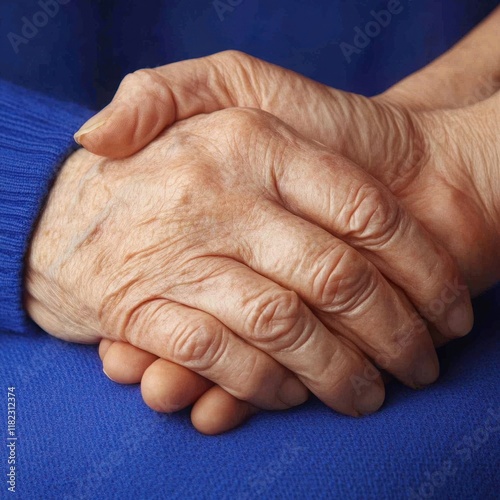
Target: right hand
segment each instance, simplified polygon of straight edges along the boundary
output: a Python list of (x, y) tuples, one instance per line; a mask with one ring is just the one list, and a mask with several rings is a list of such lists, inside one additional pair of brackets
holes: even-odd
[[(431, 384), (438, 375), (437, 359), (429, 332), (399, 287), (418, 308), (438, 299), (447, 283), (460, 280), (453, 260), (397, 202), (388, 190), (353, 163), (304, 138), (277, 119), (261, 111), (235, 109), (199, 116), (173, 126), (137, 155), (121, 161), (101, 159), (82, 149), (69, 158), (52, 190), (31, 244), (26, 277), (27, 309), (32, 318), (50, 334), (75, 342), (96, 342), (103, 338), (121, 340), (200, 373), (234, 396), (269, 409), (287, 408), (305, 401), (308, 388), (330, 407), (345, 414), (358, 415), (373, 412), (384, 402), (384, 386), (377, 371), (367, 358), (373, 359), (410, 387)], [(472, 317), (469, 294), (465, 291), (434, 320), (449, 334), (446, 316), (458, 304)], [(367, 372), (372, 374), (360, 392), (352, 382), (354, 376), (366, 381)]]
[[(128, 344), (119, 342), (102, 341), (99, 351), (106, 371), (113, 379), (122, 383), (140, 383), (144, 398), (148, 405), (159, 411), (169, 412), (193, 404), (192, 419), (195, 426), (202, 432), (212, 433), (227, 430), (244, 421), (255, 409), (250, 405), (232, 398), (217, 387), (210, 388), (210, 382), (177, 365), (155, 357)], [(500, 20), (499, 8), (492, 15), (449, 51), (424, 69), (400, 82), (386, 94), (394, 104), (416, 111), (463, 107), (485, 99), (497, 91), (500, 86), (495, 70), (498, 66), (497, 52), (488, 49), (498, 41), (498, 24)], [(233, 96), (236, 103), (252, 97), (253, 93), (238, 93), (235, 84), (262, 80), (261, 75), (233, 80), (230, 75), (240, 75), (241, 71), (231, 71), (231, 65), (223, 64), (227, 74), (225, 78), (206, 80), (214, 82), (224, 82), (228, 91), (218, 95), (230, 101)], [(172, 74), (173, 96), (187, 94), (191, 84), (196, 85), (203, 73), (203, 68), (194, 75), (187, 75), (180, 69), (188, 68), (189, 62), (175, 64), (177, 72)], [(473, 260), (472, 264), (463, 266), (466, 276), (477, 292), (488, 285), (488, 280), (481, 277), (477, 263)], [(106, 151), (99, 151), (104, 143), (90, 143), (101, 153), (127, 152), (132, 144), (132, 151), (139, 147), (144, 136), (135, 134), (129, 142), (118, 141), (117, 148)], [(279, 79), (280, 96), (285, 96), (284, 102), (294, 102), (295, 88), (302, 88), (300, 77), (291, 88), (287, 99), (287, 89), (283, 90), (283, 78)], [(269, 111), (281, 114), (280, 99), (273, 99)], [(303, 111), (308, 112), (308, 107), (300, 110), (299, 122), (291, 121), (299, 129), (304, 123)], [(312, 135), (322, 132), (306, 123), (305, 130), (306, 136), (312, 129)], [(309, 86), (309, 98), (322, 88)], [(321, 123), (335, 130), (335, 123), (322, 119)], [(271, 102), (267, 98), (260, 102), (257, 94), (256, 106)], [(269, 80), (265, 79), (265, 95), (269, 96)], [(141, 114), (137, 114), (125, 123), (132, 124)], [(109, 132), (100, 137), (107, 143), (110, 137)], [(179, 74), (183, 85), (174, 85)], [(145, 110), (153, 113), (158, 109), (145, 106)], [(312, 106), (313, 114), (317, 115), (318, 106)], [(488, 272), (489, 276), (495, 279), (494, 273)], [(354, 124), (354, 130), (359, 129), (359, 124)], [(156, 121), (144, 122), (147, 128), (147, 123), (159, 123)], [(470, 255), (470, 248), (466, 248), (466, 254)], [(344, 99), (338, 99), (340, 107)], [(161, 118), (169, 116), (167, 111)], [(140, 102), (144, 109), (144, 99)], [(157, 103), (157, 96), (152, 100)], [(188, 102), (193, 102), (191, 96)]]

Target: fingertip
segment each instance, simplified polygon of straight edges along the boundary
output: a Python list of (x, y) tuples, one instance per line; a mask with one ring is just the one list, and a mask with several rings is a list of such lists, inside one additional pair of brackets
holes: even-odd
[(134, 134), (134, 129), (136, 124), (127, 115), (127, 110), (115, 104), (112, 103), (90, 119), (75, 133), (73, 137), (76, 143), (83, 147), (88, 151), (96, 155), (105, 157), (118, 159), (127, 157), (139, 150), (140, 146), (135, 147)]
[(204, 394), (196, 403), (193, 408), (191, 414), (191, 420), (195, 428), (200, 432), (207, 435), (215, 435), (223, 433), (233, 429), (241, 425), (254, 415), (258, 413), (259, 409), (247, 402), (239, 400), (218, 386), (215, 386)]
[(169, 361), (159, 358), (146, 369), (142, 378), (141, 385), (141, 392), (145, 403), (153, 410), (162, 413), (172, 413), (183, 409), (192, 404), (208, 390), (213, 385), (210, 381), (186, 368)]
[(75, 141), (91, 153), (100, 156), (112, 159), (121, 159), (129, 157), (139, 151), (148, 144), (147, 139), (139, 141), (132, 138), (133, 132), (127, 130), (128, 126), (115, 126), (113, 122), (108, 121), (104, 127), (95, 130), (91, 133), (85, 134), (75, 137)]
[(440, 370), (439, 362), (436, 351), (432, 349), (432, 352), (426, 354), (422, 357), (417, 365), (412, 378), (413, 382), (412, 387), (419, 389), (432, 384), (439, 378)]
[(158, 107), (157, 103), (146, 97), (140, 102), (124, 102), (124, 96), (120, 101), (114, 101), (83, 125), (74, 135), (74, 140), (91, 153), (108, 158), (119, 159), (129, 157), (142, 149), (156, 138), (172, 120), (168, 119), (168, 113), (164, 112)]
[(90, 139), (98, 129), (101, 129), (110, 119), (113, 113), (112, 107), (108, 106), (92, 117), (80, 127), (80, 129), (73, 135), (74, 139), (78, 144), (83, 146), (87, 148)]
[(385, 400), (385, 386), (380, 375), (375, 380), (368, 382), (356, 395), (353, 406), (355, 410), (353, 414), (355, 416), (365, 416), (376, 412), (381, 408)]
[[(468, 293), (457, 297), (453, 302), (445, 303), (440, 299), (443, 306), (438, 316), (429, 315), (432, 322), (429, 326), (433, 340), (435, 346), (443, 345), (451, 340), (463, 337), (470, 333), (473, 328), (474, 322), (474, 314), (471, 300)], [(433, 303), (439, 304), (438, 299)]]
[(130, 144), (122, 144), (124, 142), (116, 130), (110, 128), (111, 122), (106, 122), (108, 126), (104, 126), (89, 133), (78, 133), (79, 135), (75, 134), (74, 139), (77, 143), (91, 153), (100, 156), (113, 159), (117, 159), (124, 158), (133, 154), (134, 150), (130, 149)]
[(462, 296), (448, 309), (446, 317), (449, 330), (456, 337), (462, 337), (468, 334), (472, 330), (474, 322), (474, 315), (472, 305), (467, 293), (466, 297)]
[(300, 405), (304, 403), (308, 400), (309, 396), (309, 391), (305, 385), (298, 379), (294, 376), (290, 376), (285, 379), (280, 388), (277, 395), (278, 399), (287, 406), (291, 408)]
[(157, 358), (155, 355), (137, 348), (128, 343), (120, 342), (113, 342), (108, 348), (103, 359), (103, 371), (112, 381), (122, 384), (136, 384), (140, 382), (143, 375), (146, 370)]

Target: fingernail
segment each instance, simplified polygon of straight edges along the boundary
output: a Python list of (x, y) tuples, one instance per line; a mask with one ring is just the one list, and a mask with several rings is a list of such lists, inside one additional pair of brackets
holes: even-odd
[(356, 397), (354, 403), (354, 407), (357, 412), (362, 415), (367, 415), (373, 413), (379, 409), (382, 405), (384, 401), (385, 397), (385, 389), (372, 381), (367, 388), (363, 390), (361, 394)]
[(293, 377), (288, 377), (283, 383), (277, 395), (280, 400), (285, 404), (291, 407), (300, 405), (305, 402), (308, 398), (308, 390), (297, 378)]
[(422, 388), (435, 382), (439, 375), (439, 363), (435, 354), (431, 355), (427, 354), (422, 358), (420, 362), (417, 366), (414, 373), (413, 381), (416, 388)]
[(81, 145), (81, 137), (101, 127), (106, 123), (107, 119), (102, 119), (99, 113), (84, 124), (74, 135), (74, 139), (77, 143)]
[(104, 368), (103, 367), (103, 372), (109, 380), (113, 381), (114, 382), (115, 382), (106, 372)]
[(447, 314), (447, 320), (448, 326), (451, 332), (458, 337), (462, 337), (468, 334), (472, 330), (474, 319), (472, 309), (469, 303), (465, 303), (461, 301), (456, 304), (454, 304)]

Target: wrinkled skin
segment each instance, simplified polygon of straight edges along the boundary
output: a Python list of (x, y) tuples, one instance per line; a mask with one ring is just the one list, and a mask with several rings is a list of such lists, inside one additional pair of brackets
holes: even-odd
[[(142, 147), (157, 134), (159, 130), (147, 131), (148, 123), (159, 123), (147, 114), (157, 112), (168, 117), (171, 123), (176, 118), (183, 118), (200, 111), (209, 111), (230, 105), (242, 105), (260, 107), (268, 110), (297, 129), (305, 136), (322, 143), (356, 162), (387, 186), (408, 210), (418, 218), (432, 235), (455, 257), (470, 286), (477, 291), (487, 286), (498, 277), (497, 259), (498, 237), (498, 210), (495, 206), (496, 186), (488, 176), (488, 170), (498, 157), (498, 153), (493, 146), (491, 125), (496, 123), (496, 115), (490, 116), (489, 125), (485, 127), (484, 116), (488, 115), (492, 106), (481, 105), (462, 111), (413, 114), (410, 106), (384, 96), (374, 100), (343, 94), (319, 85), (293, 74), (239, 54), (230, 53), (219, 56), (218, 64), (231, 74), (240, 87), (228, 90), (221, 87), (200, 92), (200, 82), (196, 80), (197, 94), (182, 91), (191, 98), (186, 100), (186, 110), (178, 97), (179, 89), (189, 88), (187, 83), (193, 81), (192, 71), (187, 69), (185, 75), (178, 71), (185, 79), (179, 83), (154, 74), (149, 70), (130, 77), (123, 84), (117, 97), (118, 105), (121, 98), (128, 105), (113, 111), (113, 119), (108, 118), (104, 126), (97, 128), (93, 134), (82, 135), (78, 138), (86, 148), (101, 154), (116, 156), (129, 154)], [(193, 402), (204, 393), (197, 405), (204, 403), (206, 407), (215, 406), (214, 401), (218, 404), (232, 408), (234, 417), (235, 407), (243, 416), (253, 412), (250, 406), (236, 406), (230, 395), (251, 401), (263, 407), (278, 407), (273, 395), (255, 396), (257, 384), (246, 393), (241, 394), (241, 389), (216, 380), (227, 392), (218, 387), (206, 391), (211, 384), (184, 368), (176, 373), (177, 380), (184, 380), (192, 390), (180, 406)], [(366, 238), (362, 238), (364, 246), (358, 241), (348, 241), (387, 275), (391, 272), (391, 265), (400, 260), (403, 264), (398, 271), (405, 272), (415, 261), (416, 254), (401, 253), (401, 247), (395, 246), (392, 261), (387, 253), (383, 255), (372, 249), (374, 241), (376, 248), (384, 248), (386, 241), (375, 232), (371, 234), (367, 244)], [(377, 358), (383, 348), (368, 345), (374, 340), (367, 336), (359, 338), (348, 334), (349, 328), (338, 326), (338, 316), (342, 314), (342, 308), (331, 311), (328, 320), (324, 315), (325, 303), (318, 304), (316, 300), (307, 300), (321, 320), (332, 330), (342, 330), (342, 338), (349, 340), (350, 353), (362, 354), (353, 347), (353, 343), (371, 358)], [(428, 283), (408, 280), (407, 276), (398, 284), (396, 276), (389, 276), (392, 280), (402, 287), (422, 315), (435, 323), (448, 339), (452, 332), (430, 307), (432, 300), (417, 296), (420, 289), (427, 290)], [(125, 340), (165, 358), (177, 361), (171, 351), (155, 348), (141, 334), (141, 342), (132, 334), (121, 334), (120, 321), (115, 321), (105, 333), (96, 326), (91, 340), (104, 336)], [(351, 414), (356, 413), (352, 407), (339, 406), (339, 400), (348, 401), (348, 390), (336, 392), (334, 399), (316, 384), (311, 384), (310, 375), (305, 376), (294, 366), (286, 365), (311, 389), (332, 407)], [(453, 266), (440, 250), (435, 252), (435, 269), (427, 268), (427, 279), (439, 284), (441, 293), (444, 289), (442, 284), (450, 282), (443, 278), (443, 270), (450, 277), (454, 275)], [(263, 127), (262, 115), (258, 115), (257, 121), (245, 123), (233, 141), (238, 142), (249, 130), (253, 147), (245, 151), (258, 151), (260, 143), (255, 140), (255, 130), (266, 130), (266, 137), (272, 137), (276, 128), (283, 126), (277, 121), (267, 128)], [(159, 360), (154, 362), (152, 356), (136, 349), (134, 355), (139, 366), (138, 371), (144, 373), (145, 367), (153, 363), (148, 370), (163, 363), (156, 377), (149, 376), (157, 381), (163, 370), (176, 370), (175, 365)], [(392, 352), (387, 350), (389, 362), (388, 369), (411, 385), (419, 385), (407, 378), (407, 374), (399, 373), (396, 360), (408, 359), (408, 341), (404, 340), (403, 347)], [(319, 145), (317, 161), (320, 166), (319, 171), (334, 171), (343, 160), (336, 156), (324, 162), (330, 153)], [(380, 204), (381, 199), (377, 191), (366, 211), (364, 222), (371, 222), (356, 226), (358, 234), (360, 227), (374, 229), (385, 224), (373, 224), (374, 207)], [(234, 183), (223, 183), (223, 190), (216, 190), (216, 195), (207, 206), (203, 204), (199, 212), (192, 213), (193, 220), (203, 219), (209, 207), (225, 193), (234, 191)], [(142, 384), (145, 397), (155, 409), (171, 411), (177, 409), (177, 404), (165, 409), (166, 398), (159, 398), (149, 394)], [(228, 161), (228, 153), (218, 145), (214, 148), (219, 154), (218, 170), (223, 165), (235, 169), (238, 178), (246, 173), (237, 170), (237, 166)], [(141, 110), (134, 110), (134, 95), (156, 97), (155, 106), (143, 106)], [(291, 103), (287, 97), (292, 89), (300, 94), (310, 96), (305, 111), (302, 105)], [(130, 165), (113, 166), (113, 162), (108, 162), (98, 171), (105, 176), (122, 168), (127, 168), (127, 175), (133, 172)], [(200, 429), (210, 433), (213, 422), (204, 421), (200, 410), (198, 418), (195, 406), (193, 419)], [(308, 247), (318, 241), (315, 236), (299, 251), (300, 245), (299, 238), (292, 248), (301, 257), (307, 254)], [(204, 371), (197, 366), (191, 366), (193, 349), (187, 357), (182, 357), (181, 363), (203, 375)], [(227, 202), (231, 206), (240, 202), (246, 194), (247, 188)], [(113, 349), (121, 346), (105, 343), (101, 350), (103, 358)], [(356, 218), (352, 213), (341, 217), (344, 229)], [(209, 175), (201, 175), (205, 184), (211, 185), (216, 176), (212, 169)], [(49, 332), (61, 335), (67, 331), (68, 317), (59, 331), (49, 329), (40, 322)], [(194, 146), (190, 131), (188, 136), (179, 141), (182, 146)], [(200, 232), (200, 240), (195, 246), (210, 240), (204, 227)], [(119, 132), (113, 132), (113, 120), (125, 123), (126, 127), (120, 127)], [(155, 178), (144, 162), (140, 162), (140, 171)], [(461, 326), (465, 332), (471, 328), (465, 313)], [(472, 147), (471, 130), (481, 147), (479, 156), (477, 147)], [(213, 143), (214, 130), (219, 130), (210, 122), (209, 142)], [(285, 155), (292, 142), (302, 140), (295, 136), (279, 154)], [(183, 207), (195, 205), (191, 195), (184, 199)], [(162, 160), (168, 162), (170, 171), (172, 157), (164, 153), (162, 148)], [(246, 219), (243, 232), (237, 235), (243, 238), (251, 226)], [(344, 370), (341, 379), (345, 380), (349, 373), (356, 373), (355, 369)], [(182, 288), (178, 286), (180, 275), (173, 275), (175, 289)], [(391, 212), (391, 207), (382, 216), (381, 221), (387, 221)], [(226, 115), (220, 127), (233, 131), (227, 124)], [(182, 302), (187, 303), (186, 298), (193, 292), (188, 289), (182, 297)], [(386, 296), (379, 293), (376, 298), (390, 304)], [(207, 102), (197, 103), (195, 96), (201, 95)], [(250, 213), (255, 203), (253, 199), (245, 210)], [(284, 280), (287, 272), (293, 274), (293, 267), (280, 276), (279, 280)], [(190, 157), (205, 157), (205, 145), (203, 151)], [(119, 113), (124, 113), (135, 119), (124, 120)], [(127, 136), (127, 126), (134, 130), (134, 135)], [(349, 230), (342, 235), (345, 240), (352, 236)], [(223, 244), (214, 250), (228, 252)], [(286, 364), (280, 356), (273, 352), (278, 362)], [(177, 125), (169, 129), (171, 134), (179, 130)], [(389, 231), (386, 225), (380, 234), (387, 235)], [(301, 296), (308, 295), (305, 290), (296, 290)], [(177, 116), (173, 116), (169, 109), (177, 109)], [(161, 387), (160, 392), (168, 393), (169, 388)], [(160, 120), (160, 128), (170, 124)], [(270, 266), (280, 266), (277, 258)], [(336, 207), (350, 206), (345, 201)], [(217, 225), (217, 237), (220, 238), (220, 225)], [(280, 373), (278, 368), (272, 366), (273, 373)], [(228, 86), (228, 79), (221, 79), (224, 85)], [(434, 292), (435, 301), (442, 295)], [(172, 97), (177, 98), (176, 105), (172, 105)], [(206, 173), (206, 165), (198, 169)], [(399, 307), (408, 311), (408, 304)], [(188, 233), (192, 235), (192, 228), (190, 224)], [(175, 147), (179, 149), (179, 143), (175, 140)], [(86, 319), (90, 320), (93, 314), (88, 314)], [(355, 170), (355, 166), (350, 164), (349, 169)], [(444, 337), (435, 335), (441, 342)], [(185, 247), (176, 252), (186, 252)], [(214, 95), (222, 88), (221, 95)], [(352, 272), (353, 266), (349, 264), (348, 269)], [(288, 161), (287, 168), (293, 172)], [(176, 233), (167, 233), (171, 238)], [(348, 272), (344, 271), (343, 277), (348, 276)], [(274, 380), (283, 380), (273, 375)], [(256, 83), (261, 92), (255, 90)], [(216, 66), (213, 59), (209, 64)], [(298, 208), (292, 202), (293, 210)], [(169, 90), (162, 93), (163, 87)], [(333, 234), (337, 232), (328, 227)], [(380, 388), (378, 377), (376, 385)], [(154, 92), (149, 86), (154, 85)], [(287, 128), (287, 133), (294, 134)], [(217, 378), (210, 374), (212, 380)], [(207, 308), (204, 302), (202, 309)], [(334, 210), (333, 217), (338, 214)], [(187, 123), (193, 123), (191, 118)], [(227, 428), (233, 425), (229, 422)], [(221, 64), (221, 57), (225, 58)], [(415, 338), (422, 338), (421, 334)], [(367, 220), (366, 213), (370, 214)]]
[[(93, 119), (102, 125), (89, 134), (75, 134), (80, 143), (90, 151), (107, 157), (124, 157), (136, 152), (170, 124), (197, 114), (235, 106), (251, 107), (268, 111), (308, 138), (321, 143), (355, 162), (389, 188), (449, 251), (465, 269), (473, 294), (486, 288), (497, 278), (488, 271), (496, 268), (494, 245), (496, 241), (497, 213), (493, 207), (498, 185), (493, 169), (497, 153), (494, 140), (497, 122), (495, 116), (490, 116), (496, 105), (480, 103), (500, 87), (500, 81), (493, 80), (488, 87), (471, 90), (471, 95), (456, 95), (448, 88), (445, 102), (433, 102), (437, 85), (445, 86), (440, 80), (428, 89), (430, 76), (417, 74), (381, 95), (371, 99), (343, 92), (317, 83), (297, 74), (239, 52), (229, 51), (208, 57), (135, 72), (124, 79), (112, 103)], [(468, 227), (467, 231), (456, 232), (457, 227)], [(419, 94), (412, 93), (420, 86), (424, 88)], [(477, 234), (486, 228), (486, 238)], [(479, 163), (482, 169), (472, 168)]]
[[(272, 116), (257, 110), (231, 109), (177, 123), (138, 154), (126, 160), (105, 160), (81, 150), (65, 165), (50, 196), (32, 243), (27, 282), (27, 305), (31, 315), (47, 332), (70, 341), (95, 342), (102, 337), (124, 341), (180, 364), (218, 383), (234, 396), (268, 408), (285, 408), (305, 401), (307, 390), (292, 374), (331, 407), (346, 414), (366, 414), (378, 408), (384, 399), (383, 385), (378, 375), (365, 391), (356, 391), (350, 378), (361, 377), (367, 368), (374, 370), (362, 353), (385, 364), (388, 371), (413, 388), (433, 382), (439, 373), (430, 334), (394, 281), (418, 304), (440, 299), (445, 284), (459, 282), (454, 262), (397, 203), (390, 192), (353, 163), (304, 138)], [(435, 320), (449, 336), (468, 333), (454, 330), (445, 321), (455, 310), (470, 312), (468, 293), (462, 288)], [(390, 283), (370, 260), (370, 256), (390, 279)], [(406, 261), (416, 261), (413, 267), (406, 269)]]
[[(201, 88), (206, 102), (197, 105), (203, 108), (250, 104), (267, 109), (285, 119), (309, 137), (321, 137), (326, 144), (351, 156), (389, 186), (443, 243), (457, 259), (475, 294), (498, 279), (498, 210), (496, 206), (498, 180), (491, 170), (498, 156), (492, 134), (497, 128), (495, 115), (490, 116), (489, 123), (483, 121), (484, 115), (492, 115), (485, 107), (449, 112), (441, 109), (455, 109), (481, 102), (496, 92), (500, 81), (488, 75), (493, 63), (473, 54), (479, 42), (474, 34), (436, 62), (372, 100), (335, 91), (242, 54), (232, 52), (160, 68), (160, 75), (134, 75), (125, 80), (114, 102), (131, 95), (146, 95), (157, 103), (158, 91), (153, 96), (148, 90), (148, 79), (168, 87), (164, 112), (174, 98), (176, 113), (187, 115), (191, 110), (184, 111), (197, 97)], [(106, 372), (113, 379), (123, 383), (141, 382), (144, 399), (154, 410), (170, 412), (194, 403), (192, 422), (202, 432), (213, 433), (227, 430), (240, 423), (257, 410), (253, 406), (232, 398), (219, 387), (181, 367), (119, 342), (101, 341), (100, 352)], [(138, 112), (133, 105), (124, 110), (133, 127), (147, 126), (145, 130), (127, 138), (127, 130), (115, 133), (113, 120), (97, 133), (79, 136), (85, 146), (101, 154), (124, 155), (139, 149), (154, 132), (148, 131), (146, 118), (151, 111), (146, 105)], [(301, 94), (318, 104), (304, 107), (294, 113), (290, 106), (294, 96)], [(262, 96), (246, 83), (254, 84), (262, 81)], [(136, 360), (136, 372), (128, 370), (129, 360)], [(467, 74), (462, 74), (459, 69), (467, 58)], [(449, 85), (458, 79), (461, 87)], [(495, 26), (490, 22), (489, 30), (494, 34)], [(341, 124), (344, 134), (337, 132)], [(102, 121), (102, 113), (95, 120)]]

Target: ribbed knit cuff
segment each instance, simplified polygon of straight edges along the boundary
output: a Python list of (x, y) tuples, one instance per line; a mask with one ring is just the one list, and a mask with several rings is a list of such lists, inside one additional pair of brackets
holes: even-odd
[(21, 333), (38, 330), (23, 310), (23, 265), (32, 232), (45, 200), (59, 168), (67, 156), (77, 147), (71, 135), (91, 116), (92, 112), (69, 103), (61, 102), (0, 80), (0, 306), (0, 330)]

